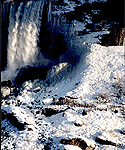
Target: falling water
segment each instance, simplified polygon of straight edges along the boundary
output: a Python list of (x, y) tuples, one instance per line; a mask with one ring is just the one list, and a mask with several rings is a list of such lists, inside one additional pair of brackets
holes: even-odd
[[(16, 5), (14, 5), (11, 3), (10, 9), (9, 20), (8, 37), (7, 56), (7, 65), (6, 72), (5, 70), (2, 74), (2, 80), (5, 80), (12, 77), (15, 74), (16, 77), (16, 74), (13, 72), (18, 69), (16, 68), (21, 68), (22, 66), (26, 66), (28, 65), (33, 66), (37, 66), (41, 64), (43, 65), (48, 63), (48, 60), (44, 58), (39, 49), (37, 45), (39, 32), (40, 32), (40, 29), (42, 17), (44, 4), (47, 3), (47, 1), (45, 2), (44, 0), (40, 0), (38, 1), (29, 1), (20, 3)], [(48, 2), (49, 4), (47, 5), (49, 5), (46, 11), (47, 11), (47, 20), (48, 22), (51, 21), (51, 2)]]
[[(12, 68), (11, 67), (15, 68), (28, 65), (32, 65), (35, 64), (36, 58), (38, 55), (38, 49), (37, 44), (38, 36), (40, 28), (42, 17), (42, 13), (43, 9), (44, 1), (30, 1), (26, 3), (27, 4), (21, 3), (16, 13), (13, 12), (15, 11), (12, 6), (10, 13), (10, 20), (9, 31), (9, 35), (8, 40), (9, 38), (8, 47), (8, 68)], [(24, 11), (22, 14), (21, 11)]]

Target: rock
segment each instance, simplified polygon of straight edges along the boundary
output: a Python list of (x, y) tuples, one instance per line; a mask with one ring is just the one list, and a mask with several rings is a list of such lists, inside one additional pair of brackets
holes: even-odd
[(102, 103), (100, 104), (104, 103), (102, 104), (107, 103), (112, 100), (111, 96), (105, 93), (99, 93), (97, 97), (98, 103)]
[(85, 115), (87, 115), (87, 113), (84, 109), (82, 113), (83, 117)]
[(40, 114), (40, 113), (39, 109), (37, 112), (36, 110), (36, 114)]
[(20, 88), (19, 87), (15, 85), (16, 86), (13, 86), (10, 88), (11, 94), (12, 95), (18, 96), (19, 91), (20, 93)]
[(13, 83), (9, 80), (7, 81), (2, 81), (1, 84), (2, 87), (6, 86), (10, 87), (12, 84)]
[(77, 121), (73, 124), (76, 126), (80, 127), (85, 123), (83, 121), (78, 119), (79, 120), (75, 120)]
[(58, 113), (58, 111), (51, 108), (45, 108), (42, 110), (42, 114), (43, 114), (47, 117), (49, 117), (53, 115)]
[(114, 113), (118, 113), (118, 110), (114, 110)]
[(53, 99), (52, 105), (53, 104), (54, 105), (65, 105), (74, 106), (78, 104), (78, 103), (73, 100), (73, 99), (77, 99), (75, 98), (70, 98), (67, 96), (65, 97), (60, 97), (60, 98), (56, 100), (57, 99)]
[(30, 79), (29, 81), (25, 81), (22, 85), (23, 90), (27, 91), (31, 89), (32, 89), (33, 85), (32, 81)]
[(78, 138), (74, 138), (72, 139), (61, 139), (60, 143), (63, 144), (68, 144), (77, 146), (84, 150), (85, 150), (87, 146), (86, 142)]
[(32, 91), (36, 93), (38, 92), (42, 89), (39, 87), (36, 88)]
[(95, 107), (95, 105), (93, 104), (88, 104), (86, 103), (82, 104), (76, 101), (78, 100), (75, 100), (79, 98), (75, 98), (67, 96), (65, 97), (60, 97), (59, 99), (55, 99), (55, 97), (52, 102), (52, 105), (65, 105), (77, 107), (87, 107), (87, 108), (91, 107)]
[(16, 105), (14, 106), (19, 106), (23, 103), (19, 100), (17, 100), (15, 101)]
[(46, 67), (37, 67), (25, 66), (27, 67), (22, 67), (18, 73), (14, 81), (15, 84), (19, 84), (20, 85), (24, 83), (26, 81), (32, 80), (30, 81), (32, 81), (36, 79), (45, 79), (47, 74), (48, 68)]
[[(38, 43), (41, 49), (41, 52), (44, 53), (45, 57), (51, 59), (55, 60), (59, 58), (62, 54), (66, 52), (67, 48), (67, 43), (63, 34), (59, 33), (57, 29), (56, 32), (52, 31), (52, 26), (51, 28), (50, 24), (46, 23), (43, 22), (47, 19), (44, 18), (46, 17), (42, 18), (41, 29), (40, 28), (39, 39), (39, 43)], [(44, 10), (43, 13), (44, 15)]]
[(55, 108), (45, 108), (42, 110), (42, 114), (43, 114), (47, 117), (49, 117), (56, 114), (63, 112), (68, 109), (68, 108), (60, 110), (61, 109)]
[(121, 131), (121, 134), (124, 134), (125, 136), (125, 129)]
[(26, 88), (27, 87), (32, 88), (32, 81), (30, 80), (28, 81), (27, 81), (22, 84), (22, 88)]
[(100, 44), (104, 46), (123, 46), (124, 36), (124, 28), (114, 27), (116, 28), (113, 28), (109, 34), (106, 34), (102, 36), (102, 39), (100, 39), (101, 43)]
[(1, 144), (5, 139), (9, 138), (9, 134), (8, 131), (5, 131), (1, 130)]
[(28, 131), (33, 131), (33, 129), (32, 128), (28, 128), (27, 132)]
[(84, 150), (93, 150), (93, 147), (88, 147)]
[(4, 98), (5, 98), (10, 95), (10, 91), (11, 92), (9, 87), (5, 86), (6, 87), (2, 87), (1, 90), (1, 97)]
[(12, 87), (12, 83), (9, 79), (8, 81), (3, 81), (2, 84), (1, 92), (2, 98), (5, 98), (10, 95), (12, 96), (13, 95), (17, 96), (20, 91), (20, 87), (16, 85), (13, 85)]
[(125, 147), (124, 139), (124, 135), (121, 134), (117, 132), (113, 131), (109, 132), (103, 132), (102, 135), (98, 136), (96, 139), (97, 142), (101, 144), (109, 145), (116, 146)]
[(116, 144), (110, 141), (106, 140), (101, 137), (97, 137), (96, 140), (98, 143), (103, 144), (116, 146)]
[(71, 139), (61, 139), (60, 143), (62, 144), (66, 144), (78, 146), (79, 147), (83, 150), (93, 150), (95, 147), (95, 141), (84, 138), (83, 139), (81, 138), (75, 138)]
[(14, 117), (14, 113), (7, 113), (6, 111), (2, 110), (2, 114), (4, 114), (4, 116), (2, 117), (5, 117), (1, 119), (3, 119), (7, 118), (10, 122), (10, 123), (19, 129), (19, 131), (26, 129), (25, 128), (26, 123), (23, 123), (19, 122), (17, 118), (16, 117), (15, 115)]

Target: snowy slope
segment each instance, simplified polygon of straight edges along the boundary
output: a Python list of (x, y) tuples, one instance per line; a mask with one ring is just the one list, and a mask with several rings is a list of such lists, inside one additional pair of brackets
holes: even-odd
[[(67, 149), (73, 149), (60, 143), (60, 140), (68, 138), (72, 139), (77, 137), (82, 139), (86, 138), (90, 140), (94, 140), (93, 144), (97, 136), (107, 139), (117, 144), (116, 145), (124, 146), (124, 147), (104, 146), (100, 145), (96, 143), (96, 149), (125, 149), (125, 136), (119, 132), (125, 128), (124, 119), (124, 115), (125, 103), (124, 92), (119, 99), (117, 96), (118, 88), (122, 87), (122, 93), (125, 90), (123, 81), (124, 77), (124, 53), (123, 46), (109, 47), (104, 47), (97, 44), (91, 44), (90, 51), (86, 58), (86, 61), (81, 60), (80, 65), (80, 70), (78, 70), (73, 78), (69, 78), (55, 85), (56, 86), (46, 88), (46, 91), (42, 90), (42, 89), (37, 93), (32, 92), (27, 90), (23, 90), (22, 95), (18, 96), (15, 100), (19, 100), (23, 103), (19, 106), (15, 106), (15, 104), (5, 105), (7, 104), (2, 105), (2, 109), (6, 111), (11, 110), (15, 113), (20, 122), (22, 121), (27, 123), (25, 131), (19, 131), (10, 125), (5, 129), (8, 130), (12, 129), (9, 133), (9, 138), (8, 138), (2, 142), (2, 148), (6, 145), (10, 150), (12, 146), (13, 147), (12, 143), (15, 143), (17, 149), (42, 149), (46, 143), (50, 143), (52, 149), (64, 149), (64, 147)], [(53, 98), (57, 99), (60, 97), (64, 97), (69, 96), (76, 98), (77, 103), (92, 105), (87, 107), (78, 107), (62, 105), (60, 106), (51, 105)], [(47, 107), (53, 108), (59, 110), (66, 110), (50, 117), (47, 117), (42, 114), (42, 109)], [(83, 116), (82, 112), (84, 108), (87, 112), (87, 115)], [(2, 127), (4, 127), (7, 120), (3, 120), (2, 123)], [(78, 127), (74, 125), (75, 123), (80, 124), (82, 121), (82, 125)], [(113, 112), (118, 109), (118, 113)], [(10, 99), (10, 103), (12, 103), (12, 99)], [(31, 129), (33, 131), (27, 131)], [(120, 87), (117, 86), (120, 84)]]

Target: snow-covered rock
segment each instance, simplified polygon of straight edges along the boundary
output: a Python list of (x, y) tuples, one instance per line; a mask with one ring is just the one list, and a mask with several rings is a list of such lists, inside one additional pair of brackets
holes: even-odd
[(81, 120), (79, 119), (75, 121), (74, 125), (79, 127), (83, 125), (85, 123)]
[(5, 86), (6, 87), (2, 87), (1, 90), (1, 94), (2, 98), (4, 98), (10, 95), (10, 91), (11, 92), (9, 87)]
[(97, 142), (99, 142), (101, 144), (111, 145), (125, 148), (125, 139), (124, 141), (125, 137), (125, 136), (117, 132), (111, 131), (107, 132), (103, 132), (102, 135), (101, 135), (96, 138)]

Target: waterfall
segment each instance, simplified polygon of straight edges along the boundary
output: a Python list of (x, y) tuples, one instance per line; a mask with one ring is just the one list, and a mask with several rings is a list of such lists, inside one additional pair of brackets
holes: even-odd
[(51, 1), (40, 0), (38, 1), (28, 1), (14, 4), (10, 1), (10, 5), (9, 22), (8, 35), (7, 56), (7, 65), (6, 69), (2, 74), (2, 80), (6, 80), (10, 78), (15, 78), (13, 77), (17, 75), (13, 72), (20, 68), (24, 66), (30, 65), (30, 66), (47, 65), (48, 61), (48, 60), (44, 58), (42, 54), (41, 54), (38, 46), (37, 45), (40, 29), (42, 18), (43, 10), (45, 3), (48, 5), (46, 12), (47, 12), (47, 22), (51, 21)]
[[(39, 32), (41, 22), (42, 18), (42, 13), (44, 2), (45, 1), (31, 1), (24, 3), (25, 2), (20, 3), (20, 5), (18, 8), (17, 12), (15, 14), (15, 8), (14, 10), (12, 6), (10, 12), (10, 19), (8, 41), (8, 62), (7, 67), (9, 68), (14, 67), (12, 68), (17, 68), (22, 66), (31, 65), (35, 64), (36, 58), (38, 54), (37, 41), (39, 39), (37, 39)], [(23, 13), (20, 12), (23, 11)]]
[[(42, 79), (46, 79), (47, 83), (58, 82), (66, 76), (76, 64), (81, 56), (82, 52), (82, 47), (79, 48), (78, 41), (82, 42), (80, 38), (76, 37), (75, 32), (72, 25), (68, 24), (68, 21), (65, 15), (60, 13), (52, 12), (51, 6), (51, 0), (39, 0), (37, 1), (28, 1), (20, 2), (16, 1), (15, 3), (9, 2), (6, 10), (9, 14), (9, 21), (7, 40), (8, 38), (7, 45), (7, 66), (3, 72), (2, 70), (1, 76), (1, 80), (4, 81), (4, 80), (21, 81), (21, 77), (26, 79), (23, 79), (21, 85), (25, 81), (29, 80), (33, 80), (38, 78)], [(4, 5), (3, 5), (2, 10), (6, 15)], [(4, 20), (3, 18), (2, 24)], [(82, 43), (79, 44), (82, 45)], [(27, 71), (24, 70), (27, 69)]]

